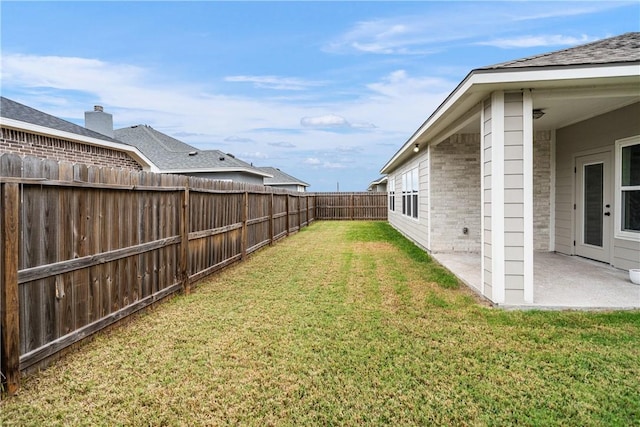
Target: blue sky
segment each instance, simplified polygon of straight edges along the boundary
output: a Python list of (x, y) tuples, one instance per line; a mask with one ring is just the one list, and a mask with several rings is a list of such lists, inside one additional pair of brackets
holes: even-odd
[(311, 184), (310, 191), (364, 191), (388, 160), (457, 85), (474, 68), (569, 47), (631, 31), (640, 31), (640, 2), (438, 2), (434, 1), (322, 2), (17, 2), (1, 1), (1, 95), (82, 125), (85, 111), (99, 105), (114, 116), (115, 128), (144, 123), (201, 149), (221, 149), (257, 166), (274, 166)]

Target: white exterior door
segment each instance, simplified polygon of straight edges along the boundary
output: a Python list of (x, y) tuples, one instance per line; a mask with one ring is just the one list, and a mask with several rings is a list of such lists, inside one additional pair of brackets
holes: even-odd
[(591, 155), (576, 157), (576, 238), (575, 251), (577, 255), (604, 262), (610, 263), (611, 257), (611, 234), (613, 230), (613, 206), (611, 172), (611, 156), (610, 152), (606, 152)]

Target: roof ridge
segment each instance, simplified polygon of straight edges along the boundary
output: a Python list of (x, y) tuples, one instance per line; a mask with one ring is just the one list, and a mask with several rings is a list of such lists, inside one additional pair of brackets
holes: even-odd
[[(530, 57), (527, 59), (540, 58), (580, 48), (580, 49), (587, 48), (594, 45), (599, 44), (606, 41), (611, 41), (620, 38), (626, 37), (632, 34), (640, 34), (640, 32), (628, 32), (626, 33), (611, 37), (595, 40), (591, 42), (586, 43), (569, 47), (566, 48), (544, 53)], [(517, 62), (527, 58), (525, 58), (514, 60)]]
[[(556, 57), (561, 57), (565, 54), (570, 57), (572, 54), (576, 57), (582, 55), (599, 45), (603, 45), (603, 50), (607, 49), (612, 52), (613, 48), (604, 46), (617, 40), (623, 42), (627, 40), (633, 42), (635, 38), (640, 37), (640, 32), (629, 32), (615, 36), (596, 40), (591, 42), (577, 45), (562, 49), (552, 51), (530, 56), (511, 60), (478, 68), (475, 70), (487, 70), (516, 67), (521, 64), (530, 63), (530, 66), (563, 65), (579, 65), (576, 63), (571, 64), (567, 63), (559, 63)], [(637, 61), (639, 59), (632, 57), (619, 58), (611, 59), (605, 63)], [(585, 61), (584, 57), (581, 63), (586, 64), (600, 63), (600, 61)], [(549, 65), (544, 63), (545, 58), (551, 58)], [(639, 47), (634, 45), (633, 48)]]
[[(187, 153), (191, 151), (197, 150), (197, 148), (183, 142), (164, 133), (157, 130), (151, 126), (147, 125), (136, 125), (131, 128), (142, 127), (143, 131), (159, 144), (167, 151), (173, 153)], [(186, 146), (184, 150), (175, 150), (170, 147), (160, 136), (161, 135)]]

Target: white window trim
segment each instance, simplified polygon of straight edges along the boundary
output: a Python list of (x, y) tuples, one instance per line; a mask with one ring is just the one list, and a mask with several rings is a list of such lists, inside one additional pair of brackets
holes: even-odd
[[(419, 167), (417, 166), (402, 172), (402, 190), (401, 194), (403, 206), (402, 215), (408, 219), (418, 222), (420, 217), (419, 208)], [(414, 204), (414, 196), (417, 196), (415, 202), (415, 207)], [(407, 204), (405, 197), (410, 201)], [(416, 216), (412, 215), (416, 211)]]
[(395, 212), (395, 177), (390, 177), (389, 176), (387, 185), (388, 187), (388, 209), (393, 212)]
[[(615, 195), (614, 224), (615, 222), (614, 238), (619, 239), (640, 242), (640, 233), (626, 231), (622, 230), (622, 223), (621, 219), (622, 211), (622, 187), (621, 183), (622, 177), (622, 148), (633, 145), (640, 144), (640, 134), (632, 137), (621, 139), (615, 141), (615, 159), (614, 163)], [(629, 188), (635, 190), (640, 190), (640, 186), (633, 186)]]

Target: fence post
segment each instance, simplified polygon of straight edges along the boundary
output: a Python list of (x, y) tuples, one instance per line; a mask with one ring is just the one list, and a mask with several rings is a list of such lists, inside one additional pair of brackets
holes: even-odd
[(241, 259), (245, 260), (247, 252), (248, 232), (247, 222), (248, 220), (248, 207), (249, 203), (248, 198), (248, 193), (246, 190), (243, 194), (243, 210), (241, 236)]
[(297, 195), (298, 203), (297, 202), (298, 206), (298, 231), (301, 231), (302, 227), (301, 207), (302, 201), (302, 197), (299, 195)]
[(187, 180), (185, 184), (184, 192), (182, 194), (182, 205), (180, 214), (181, 234), (181, 245), (180, 270), (180, 276), (182, 279), (182, 287), (185, 294), (190, 294), (189, 269), (189, 241), (190, 219), (190, 209), (189, 184)]
[(290, 228), (289, 219), (290, 219), (289, 214), (289, 208), (290, 204), (289, 201), (290, 195), (288, 194), (286, 194), (286, 234), (288, 237)]
[(354, 218), (354, 209), (355, 211), (354, 204), (354, 196), (352, 193), (350, 196), (350, 214), (351, 212), (350, 219), (353, 220)]
[(20, 386), (20, 368), (19, 364), (20, 350), (19, 319), (18, 263), (19, 243), (19, 185), (15, 183), (6, 183), (1, 185), (0, 191), (3, 209), (2, 220), (0, 226), (0, 237), (2, 244), (3, 267), (1, 280), (2, 292), (0, 299), (2, 303), (0, 310), (0, 320), (2, 332), (0, 357), (1, 361), (1, 370), (4, 376), (2, 381), (6, 391), (9, 395), (15, 394)]
[(270, 194), (270, 199), (269, 216), (270, 214), (269, 227), (270, 245), (272, 245), (274, 241), (274, 195), (272, 191)]

